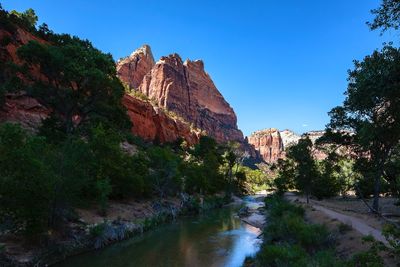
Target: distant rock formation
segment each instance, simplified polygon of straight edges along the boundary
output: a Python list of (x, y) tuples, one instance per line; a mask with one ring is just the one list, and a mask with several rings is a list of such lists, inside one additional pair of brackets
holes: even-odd
[(294, 132), (288, 129), (284, 129), (286, 130), (280, 131), (280, 133), (282, 140), (284, 148), (285, 149), (290, 146), (298, 143), (298, 141), (301, 137), (302, 136), (298, 135)]
[(264, 161), (268, 163), (272, 163), (276, 162), (280, 158), (284, 158), (284, 145), (279, 130), (274, 128), (269, 128), (271, 129), (266, 129), (254, 132), (253, 134), (248, 137), (248, 141), (259, 153)]
[[(173, 112), (198, 128), (206, 132), (206, 134), (214, 138), (219, 142), (234, 141), (245, 142), (242, 132), (237, 128), (237, 117), (233, 110), (217, 89), (209, 75), (204, 71), (204, 63), (200, 60), (192, 61), (187, 59), (184, 63), (178, 54), (172, 54), (162, 58), (144, 75), (145, 70), (148, 70), (153, 61), (148, 57), (151, 54), (149, 46), (145, 46), (136, 51), (129, 57), (117, 63), (118, 76), (123, 81), (131, 85), (154, 102), (160, 107)], [(134, 72), (135, 68), (141, 71)], [(141, 79), (140, 86), (137, 85)], [(139, 62), (143, 62), (142, 66)]]
[[(288, 129), (281, 131), (274, 128), (257, 131), (248, 137), (248, 141), (260, 155), (265, 162), (270, 163), (275, 163), (280, 158), (284, 159), (286, 155), (285, 153), (286, 149), (293, 145), (296, 145), (301, 138), (309, 137), (313, 144), (315, 144), (316, 140), (324, 135), (325, 131), (313, 131), (307, 132), (300, 136)], [(312, 154), (315, 158), (320, 160), (326, 158), (326, 153), (323, 151), (314, 147)]]

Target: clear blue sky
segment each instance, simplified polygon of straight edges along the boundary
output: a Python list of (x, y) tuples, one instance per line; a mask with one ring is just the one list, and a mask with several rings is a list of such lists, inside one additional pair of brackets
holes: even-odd
[(340, 104), (344, 98), (343, 93), (346, 88), (347, 70), (352, 67), (352, 59), (361, 59), (375, 49), (381, 47), (383, 42), (396, 38), (393, 32), (381, 37), (378, 32), (371, 32), (365, 24), (371, 17), (370, 10), (378, 6), (380, 0), (337, 0), (333, 1), (313, 0), (272, 0), (248, 1), (211, 0), (193, 1), (165, 0), (161, 1), (145, 0), (121, 0), (117, 1), (89, 0), (24, 0), (0, 0), (5, 9), (22, 11), (31, 7), (37, 12), (41, 23), (45, 22), (57, 33), (68, 33), (91, 40), (96, 47), (113, 55), (115, 59), (128, 55), (135, 49), (145, 43), (151, 46), (156, 60), (161, 56), (176, 52), (184, 59), (203, 59), (207, 71), (213, 79), (217, 87), (234, 109), (238, 117), (238, 124), (246, 136), (257, 129), (273, 127), (281, 129), (289, 128), (299, 133), (310, 130), (323, 129), (329, 119), (327, 113), (331, 108)]

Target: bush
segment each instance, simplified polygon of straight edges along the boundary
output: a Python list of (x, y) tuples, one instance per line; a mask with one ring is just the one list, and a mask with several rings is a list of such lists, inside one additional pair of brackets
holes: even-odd
[(257, 266), (269, 266), (274, 267), (274, 266), (278, 267), (285, 266), (307, 266), (308, 256), (306, 252), (298, 245), (270, 245), (266, 246), (263, 246), (258, 254), (257, 261)]
[(57, 178), (46, 163), (45, 159), (52, 151), (46, 144), (44, 139), (37, 137), (30, 136), (23, 130), (19, 126), (7, 123), (0, 126), (0, 212), (1, 218), (12, 217), (17, 226), (21, 227), (27, 235), (33, 235), (44, 231), (48, 225), (48, 221), (50, 217), (52, 202), (54, 199), (54, 189), (57, 184)]
[(400, 228), (392, 224), (387, 224), (385, 225), (384, 225), (382, 233), (388, 241), (390, 246), (391, 246), (392, 250), (397, 257), (400, 258)]

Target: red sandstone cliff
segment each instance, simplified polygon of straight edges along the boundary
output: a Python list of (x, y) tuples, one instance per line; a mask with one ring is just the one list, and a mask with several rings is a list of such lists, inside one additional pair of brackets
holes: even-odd
[[(132, 132), (146, 140), (151, 141), (157, 141), (161, 143), (176, 141), (178, 138), (182, 138), (189, 144), (195, 144), (198, 140), (200, 133), (198, 130), (181, 120), (172, 116), (167, 112), (160, 108), (152, 106), (149, 101), (145, 101), (125, 94), (122, 100), (133, 125)], [(0, 106), (0, 122), (6, 121), (19, 123), (25, 128), (34, 131), (41, 125), (43, 119), (47, 118), (51, 111), (39, 103), (36, 99), (26, 96), (23, 91), (6, 95), (4, 105)], [(123, 75), (130, 75), (130, 80), (126, 82), (132, 87), (136, 88), (147, 72), (153, 67), (154, 61), (149, 46), (144, 46), (125, 59), (120, 61), (117, 68), (121, 78)], [(12, 34), (3, 29), (0, 29), (0, 40), (9, 39), (8, 43), (0, 46), (0, 60), (3, 62), (10, 62), (21, 64), (16, 54), (17, 49), (31, 40), (35, 40), (39, 42), (45, 42), (28, 32), (21, 29)], [(40, 73), (34, 70), (31, 74), (38, 79), (41, 79)]]
[[(0, 106), (0, 122), (8, 121), (18, 123), (29, 130), (34, 131), (40, 125), (42, 120), (47, 117), (51, 111), (46, 108), (35, 99), (26, 95), (23, 91), (5, 95), (5, 102), (3, 106)], [(29, 41), (34, 40), (45, 44), (45, 41), (20, 28), (17, 28), (16, 32), (12, 34), (4, 29), (0, 29), (0, 40), (6, 40), (8, 41), (0, 46), (0, 61), (4, 62), (10, 62), (19, 64), (23, 63), (19, 59), (16, 53), (17, 49), (21, 46), (28, 43)], [(34, 77), (41, 79), (40, 74), (34, 69), (30, 74)]]
[(155, 64), (151, 49), (148, 45), (144, 45), (135, 51), (128, 57), (122, 59), (117, 62), (116, 68), (118, 77), (131, 88), (136, 89), (140, 86), (144, 76), (151, 71), (152, 68)]
[(263, 130), (254, 133), (248, 137), (248, 141), (260, 154), (264, 161), (268, 163), (272, 163), (276, 162), (279, 158), (283, 158), (284, 154), (283, 143), (279, 130), (272, 128)]
[(159, 108), (153, 106), (150, 102), (141, 100), (126, 94), (123, 98), (122, 103), (127, 109), (128, 114), (132, 122), (132, 132), (137, 135), (148, 141), (152, 141), (156, 140), (161, 143), (172, 142), (176, 141), (179, 137), (183, 139), (190, 145), (196, 144), (198, 141), (201, 133), (191, 128), (189, 124), (178, 119), (168, 116), (168, 114)]
[[(209, 75), (204, 71), (204, 64), (201, 60), (194, 61), (186, 60), (184, 63), (178, 54), (173, 54), (166, 57), (162, 57), (143, 78), (138, 90), (145, 95), (156, 102), (158, 106), (173, 112), (214, 138), (219, 142), (234, 141), (244, 142), (243, 134), (237, 127), (237, 119), (233, 110), (220, 93), (215, 86)], [(120, 79), (130, 84), (134, 84), (142, 75), (144, 71), (131, 73), (120, 71), (118, 74)], [(124, 66), (147, 60), (138, 59), (138, 56), (143, 57), (143, 53), (135, 51), (132, 58), (133, 62), (129, 63), (129, 58), (117, 64), (117, 69), (122, 69)]]
[[(261, 156), (264, 161), (268, 163), (272, 163), (276, 162), (280, 158), (285, 158), (285, 150), (289, 147), (298, 143), (299, 139), (306, 137), (309, 137), (314, 145), (317, 139), (321, 137), (324, 133), (324, 131), (312, 131), (304, 133), (302, 136), (295, 134), (293, 131), (289, 130), (280, 131), (273, 128), (257, 131), (248, 137), (248, 141)], [(326, 158), (326, 153), (322, 150), (314, 146), (313, 151), (313, 155), (316, 159), (320, 160)]]

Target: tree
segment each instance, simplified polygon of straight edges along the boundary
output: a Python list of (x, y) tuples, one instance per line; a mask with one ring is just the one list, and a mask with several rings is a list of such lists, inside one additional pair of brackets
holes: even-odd
[(312, 187), (315, 180), (318, 175), (317, 168), (314, 160), (312, 154), (312, 147), (313, 145), (310, 139), (307, 137), (299, 140), (298, 144), (292, 146), (288, 149), (288, 153), (287, 157), (294, 162), (295, 170), (293, 179), (295, 187), (305, 194), (307, 199), (307, 203), (309, 203), (309, 197), (312, 192)]
[(372, 29), (370, 30), (375, 30), (381, 28), (381, 33), (391, 28), (398, 30), (400, 26), (400, 0), (383, 0), (383, 1), (380, 7), (371, 11), (375, 16), (374, 20), (371, 22), (367, 22), (367, 25)]
[(285, 192), (289, 190), (294, 188), (294, 181), (293, 181), (295, 174), (295, 168), (293, 160), (286, 158), (288, 159), (278, 159), (278, 161), (276, 165), (277, 170), (278, 168), (278, 173), (276, 178), (274, 179), (273, 184), (279, 195), (281, 195)]
[(355, 68), (349, 71), (348, 86), (346, 93), (346, 98), (342, 106), (336, 107), (329, 112), (331, 120), (328, 126), (328, 132), (332, 135), (340, 136), (344, 138), (338, 140), (351, 145), (354, 152), (358, 154), (357, 162), (363, 161), (367, 163), (362, 165), (369, 168), (359, 168), (359, 171), (366, 176), (373, 176), (374, 184), (374, 195), (373, 210), (379, 211), (379, 197), (381, 190), (381, 178), (384, 173), (384, 168), (386, 163), (390, 158), (400, 139), (400, 50), (390, 46), (386, 46), (380, 51), (376, 51), (370, 56), (365, 57), (363, 61), (354, 61)]
[(124, 91), (122, 84), (116, 76), (115, 65), (111, 55), (105, 54), (94, 48), (90, 42), (66, 35), (53, 35), (51, 44), (43, 44), (36, 41), (31, 41), (18, 49), (17, 55), (31, 71), (23, 74), (30, 81), (25, 84), (27, 93), (31, 96), (36, 98), (42, 104), (52, 110), (51, 119), (59, 121), (65, 134), (72, 134), (80, 125), (88, 128), (101, 122), (105, 125), (114, 127), (118, 129), (129, 129), (129, 121), (121, 102)]
[(38, 20), (38, 18), (35, 12), (32, 8), (30, 8), (25, 11), (21, 13), (14, 10), (11, 11), (10, 14), (15, 16), (20, 19), (20, 25), (30, 31), (34, 31)]
[(169, 147), (161, 148), (163, 147), (154, 146), (147, 151), (148, 156), (150, 160), (149, 166), (151, 170), (150, 173), (150, 177), (152, 189), (156, 192), (161, 199), (169, 195), (173, 195), (177, 193), (181, 188), (182, 183), (180, 171), (179, 169), (180, 159)]

